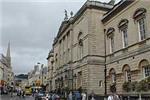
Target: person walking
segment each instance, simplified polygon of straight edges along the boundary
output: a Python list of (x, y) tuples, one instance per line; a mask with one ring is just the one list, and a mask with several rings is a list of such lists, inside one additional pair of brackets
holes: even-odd
[(13, 87), (10, 88), (10, 94), (12, 98), (13, 95)]
[(111, 94), (109, 97), (108, 95), (108, 100), (120, 100), (118, 95), (115, 93)]
[(73, 100), (73, 96), (71, 90), (68, 96), (68, 100)]
[(90, 100), (97, 100), (95, 98), (95, 94), (93, 90), (90, 96)]
[(82, 100), (86, 100), (86, 93), (84, 92), (80, 95), (82, 96)]

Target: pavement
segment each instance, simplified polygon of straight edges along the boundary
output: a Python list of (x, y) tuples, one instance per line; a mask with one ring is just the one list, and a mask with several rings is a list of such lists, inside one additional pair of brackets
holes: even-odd
[(0, 95), (0, 100), (34, 100), (34, 97), (30, 96), (26, 96), (24, 97), (25, 98), (21, 97), (14, 95), (12, 97), (9, 95)]

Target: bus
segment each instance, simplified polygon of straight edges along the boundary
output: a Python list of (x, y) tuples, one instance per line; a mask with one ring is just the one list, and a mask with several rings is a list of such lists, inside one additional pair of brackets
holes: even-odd
[(32, 94), (32, 90), (30, 86), (25, 86), (25, 95), (31, 95)]

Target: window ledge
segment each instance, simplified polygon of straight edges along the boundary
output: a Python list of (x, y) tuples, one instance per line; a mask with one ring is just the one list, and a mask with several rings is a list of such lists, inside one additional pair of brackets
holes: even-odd
[(146, 40), (148, 39), (146, 39), (139, 41), (138, 44), (141, 45), (145, 45), (146, 44)]
[(124, 53), (128, 52), (128, 46), (123, 48), (122, 49), (123, 54)]

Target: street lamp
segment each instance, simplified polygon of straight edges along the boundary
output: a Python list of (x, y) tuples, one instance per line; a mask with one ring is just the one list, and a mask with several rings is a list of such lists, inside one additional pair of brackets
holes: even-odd
[(43, 63), (41, 66), (42, 74), (42, 86), (43, 84), (43, 65), (44, 67)]

